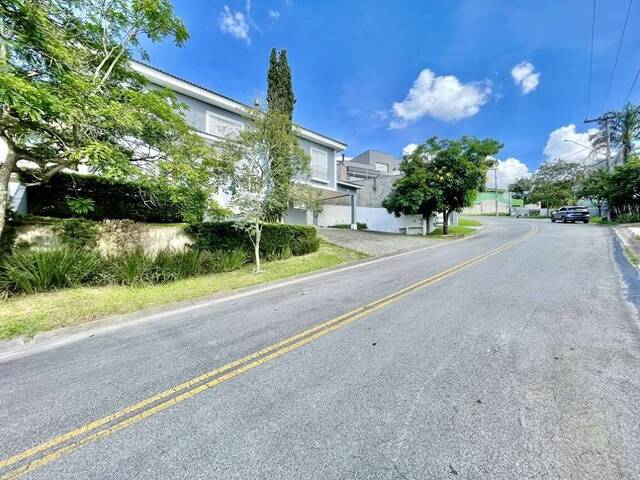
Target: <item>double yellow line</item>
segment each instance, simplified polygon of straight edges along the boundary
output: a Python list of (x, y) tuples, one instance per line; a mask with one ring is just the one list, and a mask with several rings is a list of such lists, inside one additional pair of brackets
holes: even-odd
[(84, 446), (109, 436), (218, 385), (303, 346), (331, 332), (385, 307), (410, 293), (444, 279), (468, 267), (517, 244), (532, 236), (537, 232), (537, 228), (529, 225), (530, 231), (521, 237), (483, 254), (468, 260), (400, 290), (392, 294), (310, 328), (270, 346), (237, 360), (198, 376), (109, 415), (94, 421), (19, 453), (0, 462), (0, 471), (7, 470), (0, 478), (0, 480), (14, 479), (48, 464)]

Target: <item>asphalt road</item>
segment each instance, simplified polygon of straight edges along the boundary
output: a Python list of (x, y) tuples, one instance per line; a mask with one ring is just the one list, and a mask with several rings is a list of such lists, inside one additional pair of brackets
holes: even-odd
[[(154, 479), (158, 478), (283, 479), (640, 479), (640, 324), (632, 300), (637, 299), (637, 276), (624, 261), (609, 228), (508, 219), (485, 219), (489, 226), (469, 239), (369, 263), (282, 286), (178, 310), (109, 329), (82, 332), (67, 343), (58, 340), (12, 357), (0, 354), (0, 478), (69, 479)], [(392, 295), (419, 282), (422, 286)]]

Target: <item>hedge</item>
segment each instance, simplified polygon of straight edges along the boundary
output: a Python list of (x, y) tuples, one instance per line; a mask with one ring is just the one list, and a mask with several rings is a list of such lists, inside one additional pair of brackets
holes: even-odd
[[(265, 257), (277, 257), (285, 251), (290, 251), (292, 255), (303, 255), (317, 250), (319, 246), (319, 239), (313, 226), (309, 226), (282, 224), (264, 224), (262, 231), (260, 246), (260, 254)], [(244, 250), (250, 258), (253, 258), (253, 246), (247, 232), (237, 228), (235, 222), (227, 221), (225, 222), (206, 222), (190, 225), (187, 230), (194, 238), (196, 248), (207, 250), (222, 250), (227, 251), (240, 248)]]
[[(58, 173), (47, 182), (27, 187), (29, 213), (35, 215), (59, 217), (67, 218), (76, 216), (69, 207), (68, 200), (75, 198), (87, 198), (93, 200), (95, 205), (93, 210), (83, 216), (93, 220), (116, 219), (128, 219), (144, 222), (169, 223), (184, 221), (181, 207), (169, 199), (167, 194), (159, 190), (153, 190), (134, 181), (115, 182), (98, 176), (67, 173)], [(34, 183), (35, 178), (27, 174), (21, 174), (23, 183)]]

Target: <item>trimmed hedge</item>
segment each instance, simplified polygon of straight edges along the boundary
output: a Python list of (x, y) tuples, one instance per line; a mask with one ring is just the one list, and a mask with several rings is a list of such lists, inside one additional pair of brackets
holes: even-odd
[[(65, 218), (78, 216), (69, 208), (68, 200), (75, 198), (87, 198), (94, 201), (94, 209), (83, 216), (93, 220), (116, 219), (129, 219), (142, 222), (171, 223), (184, 221), (182, 210), (179, 205), (171, 201), (166, 193), (159, 190), (152, 190), (134, 181), (124, 182), (115, 182), (98, 176), (67, 173), (58, 173), (47, 182), (27, 187), (29, 214)], [(21, 174), (24, 183), (34, 183), (36, 179), (28, 174)]]
[[(264, 224), (262, 231), (260, 246), (260, 254), (266, 258), (276, 258), (282, 255), (282, 252), (290, 251), (292, 255), (303, 255), (315, 251), (319, 248), (320, 242), (314, 227), (310, 226), (282, 224)], [(207, 250), (222, 250), (227, 251), (240, 248), (246, 252), (249, 257), (253, 259), (253, 246), (247, 232), (236, 227), (234, 222), (229, 221), (225, 222), (206, 222), (190, 225), (186, 231), (194, 237), (196, 248)]]

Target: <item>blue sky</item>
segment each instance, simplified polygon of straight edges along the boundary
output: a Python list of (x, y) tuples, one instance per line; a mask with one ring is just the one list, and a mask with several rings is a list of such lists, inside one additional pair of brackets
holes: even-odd
[[(185, 47), (179, 49), (168, 43), (148, 46), (152, 64), (244, 102), (265, 94), (268, 57), (271, 47), (287, 48), (297, 100), (294, 116), (297, 123), (348, 143), (347, 155), (354, 155), (370, 148), (400, 155), (405, 145), (420, 143), (432, 135), (454, 138), (464, 135), (496, 138), (505, 145), (498, 158), (510, 161), (503, 164), (505, 178), (535, 167), (548, 157), (564, 157), (579, 161), (588, 151), (562, 140), (586, 141), (587, 126), (582, 123), (587, 113), (588, 78), (593, 2), (589, 0), (555, 0), (507, 1), (501, 0), (377, 1), (243, 0), (174, 0), (175, 9), (186, 23), (192, 37)], [(597, 5), (590, 116), (602, 111), (629, 0), (599, 0)], [(640, 1), (632, 7), (607, 107), (621, 107), (640, 65)], [(630, 99), (640, 103), (640, 80)]]

